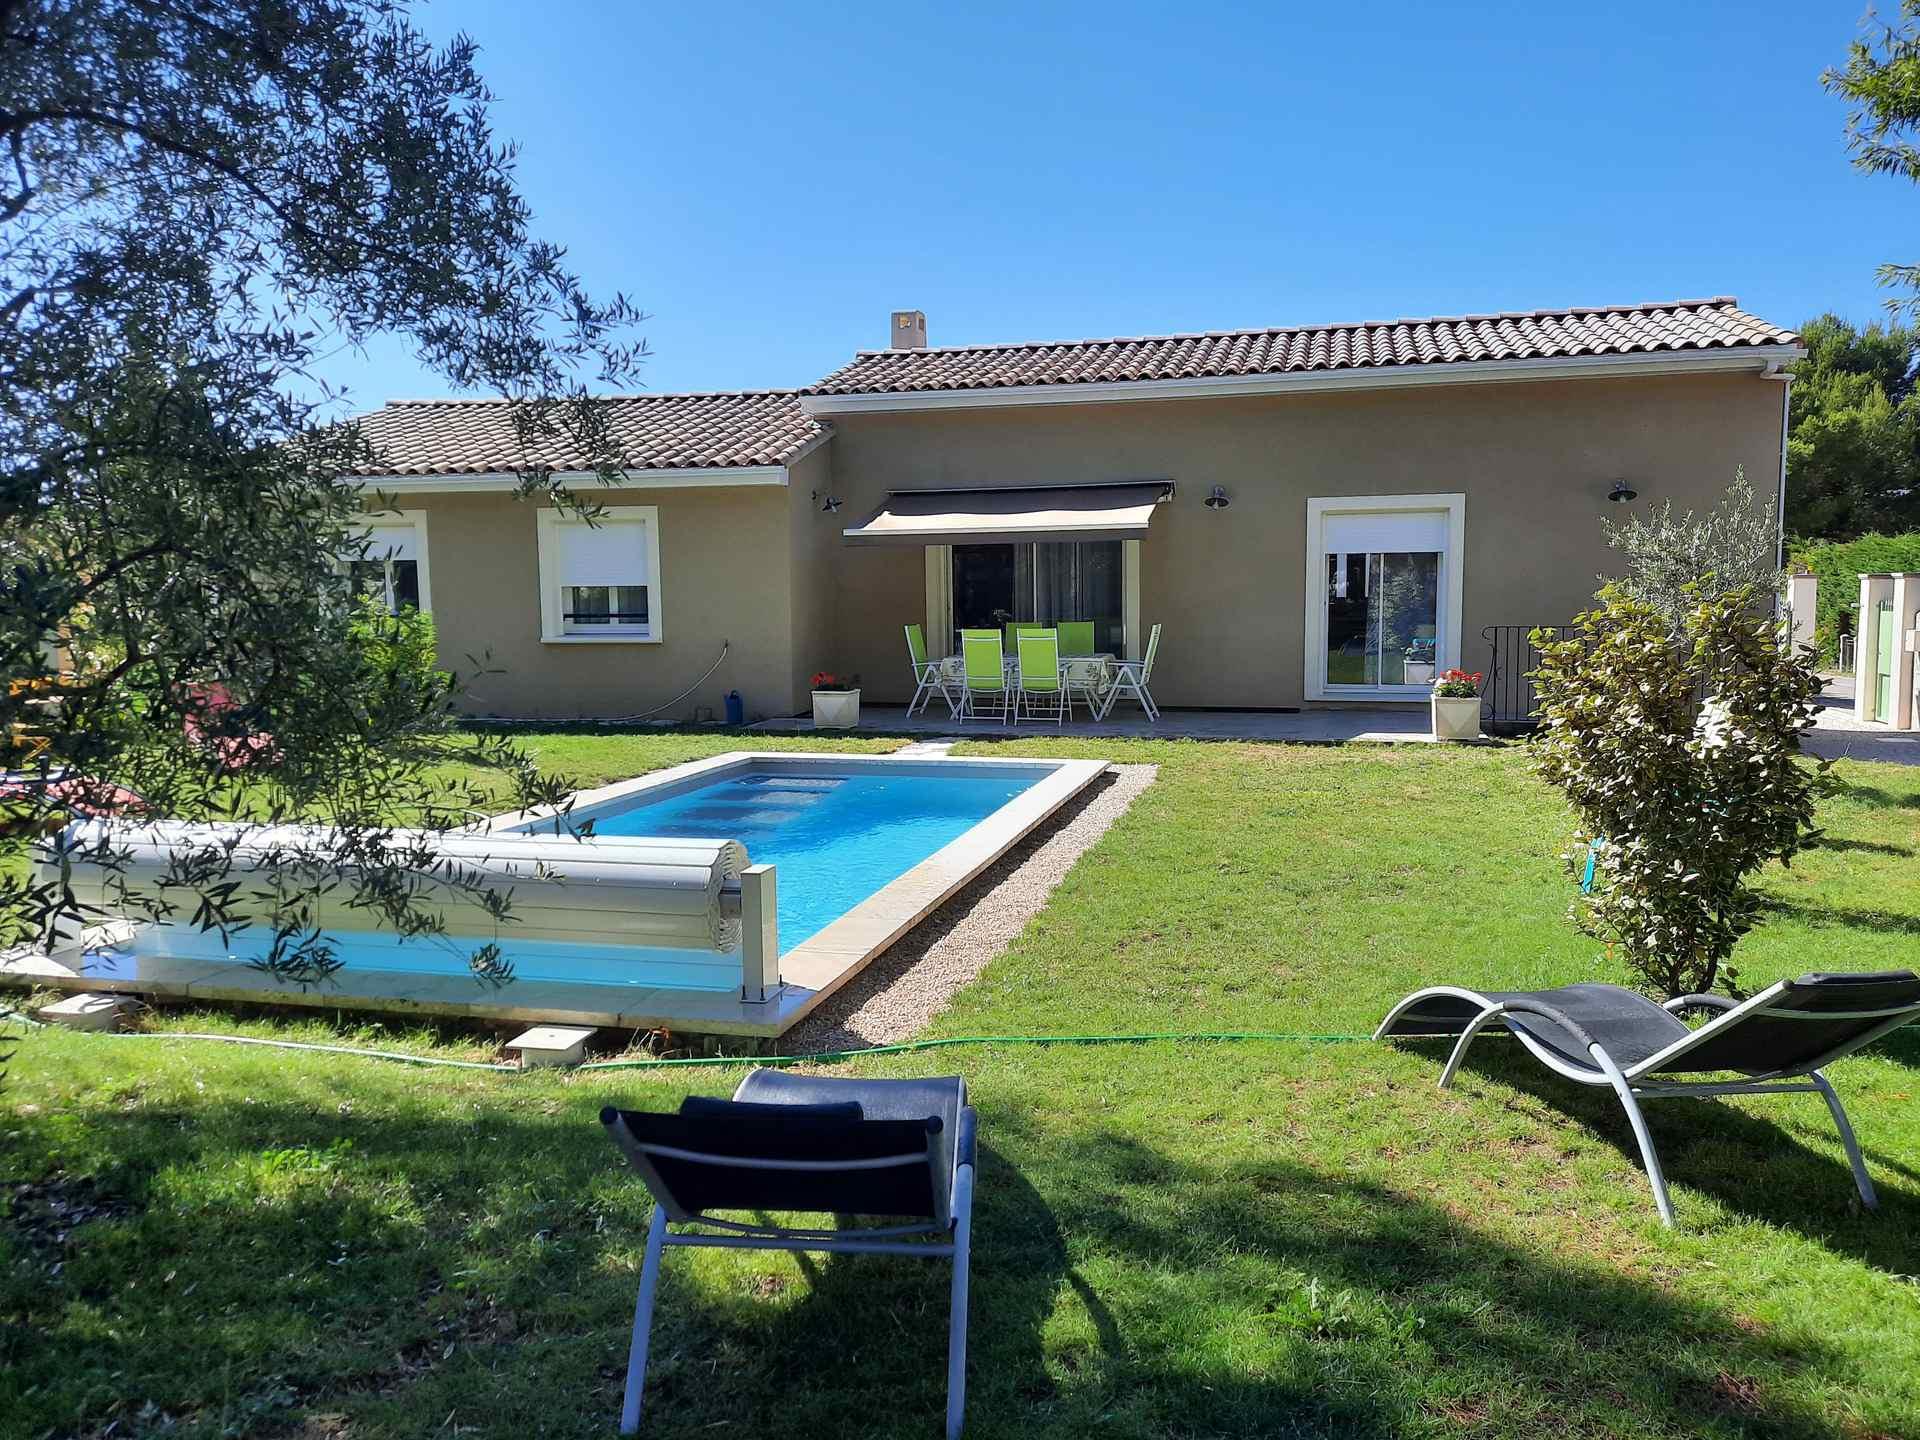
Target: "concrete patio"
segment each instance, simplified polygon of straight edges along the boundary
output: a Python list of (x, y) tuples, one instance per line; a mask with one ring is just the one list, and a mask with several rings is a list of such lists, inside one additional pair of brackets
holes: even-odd
[[(1098, 722), (1078, 718), (1063, 725), (1038, 720), (1010, 727), (988, 721), (956, 721), (936, 704), (934, 713), (907, 717), (903, 705), (863, 705), (858, 731), (817, 731), (809, 717), (774, 718), (749, 727), (756, 731), (787, 733), (892, 733), (937, 738), (1030, 738), (1061, 734), (1077, 738), (1142, 738), (1309, 743), (1434, 743), (1425, 706), (1375, 707), (1294, 712), (1163, 710), (1157, 724), (1135, 710)], [(1920, 731), (1899, 731), (1853, 718), (1850, 677), (1829, 678), (1815, 723), (1801, 742), (1806, 753), (1826, 758), (1920, 765)]]
[[(904, 706), (862, 704), (858, 732), (822, 731), (817, 733), (883, 733), (949, 737), (1001, 738), (1064, 735), (1080, 738), (1142, 738), (1319, 743), (1434, 743), (1425, 705), (1317, 710), (1304, 712), (1163, 710), (1157, 724), (1137, 710), (1114, 714), (1102, 723), (1080, 718), (1062, 724), (1038, 719), (1011, 726), (980, 720), (958, 721), (936, 702), (932, 712), (907, 717)], [(811, 717), (788, 717), (765, 720), (749, 728), (759, 731), (787, 733), (816, 733)]]
[(1920, 731), (1896, 730), (1886, 725), (1858, 719), (1854, 712), (1854, 678), (1850, 675), (1827, 676), (1823, 692), (1817, 699), (1821, 707), (1811, 731), (1802, 739), (1805, 752), (1824, 758), (1857, 760), (1914, 765), (1920, 763)]

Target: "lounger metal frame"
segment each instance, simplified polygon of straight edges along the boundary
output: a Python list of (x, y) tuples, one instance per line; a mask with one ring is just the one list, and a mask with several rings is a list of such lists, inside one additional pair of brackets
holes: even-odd
[[(652, 1317), (663, 1251), (669, 1247), (775, 1250), (801, 1253), (885, 1254), (949, 1260), (952, 1265), (949, 1312), (947, 1440), (957, 1440), (963, 1425), (972, 1207), (975, 1181), (974, 1111), (961, 1108), (951, 1189), (944, 1198), (946, 1213), (925, 1222), (899, 1226), (830, 1231), (733, 1222), (699, 1214), (681, 1213), (658, 1198), (671, 1193), (651, 1161), (654, 1155), (725, 1167), (793, 1172), (867, 1170), (928, 1165), (925, 1150), (857, 1161), (806, 1161), (731, 1156), (642, 1143), (618, 1117), (607, 1125), (616, 1142), (657, 1198), (645, 1249), (631, 1339), (620, 1427), (621, 1435), (635, 1434), (640, 1422)], [(725, 1233), (671, 1232), (670, 1223), (706, 1226)]]
[[(1862, 1203), (1871, 1210), (1879, 1204), (1848, 1115), (1822, 1068), (1920, 1016), (1920, 1003), (1872, 1011), (1824, 1011), (1778, 1008), (1772, 1003), (1792, 987), (1783, 981), (1740, 1003), (1720, 996), (1690, 995), (1669, 1000), (1662, 1008), (1677, 1016), (1692, 1010), (1717, 1010), (1714, 1020), (1631, 1066), (1623, 1067), (1570, 1016), (1550, 1004), (1533, 999), (1497, 1001), (1462, 987), (1440, 986), (1420, 990), (1398, 1003), (1376, 1029), (1374, 1039), (1385, 1039), (1402, 1014), (1429, 999), (1442, 996), (1461, 999), (1482, 1008), (1462, 1030), (1437, 1084), (1449, 1089), (1469, 1046), (1485, 1029), (1506, 1014), (1537, 1015), (1582, 1040), (1593, 1060), (1592, 1068), (1574, 1066), (1524, 1032), (1501, 1027), (1516, 1038), (1548, 1069), (1580, 1084), (1611, 1087), (1620, 1100), (1633, 1130), (1661, 1220), (1670, 1227), (1675, 1221), (1664, 1173), (1640, 1106), (1644, 1099), (1799, 1093), (1817, 1093), (1825, 1100), (1848, 1158)], [(1884, 1022), (1799, 1065), (1727, 1081), (1684, 1082), (1651, 1078), (1656, 1072), (1673, 1070), (1689, 1051), (1757, 1014), (1784, 1020), (1822, 1021), (1883, 1018)]]

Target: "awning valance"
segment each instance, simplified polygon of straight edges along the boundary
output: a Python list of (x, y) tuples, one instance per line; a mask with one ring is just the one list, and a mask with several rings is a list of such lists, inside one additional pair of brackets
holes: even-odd
[(1171, 480), (1120, 483), (1029, 487), (991, 487), (893, 491), (879, 508), (859, 524), (843, 531), (848, 543), (930, 545), (997, 543), (1044, 540), (1124, 539), (1145, 536), (1156, 505), (1174, 492)]

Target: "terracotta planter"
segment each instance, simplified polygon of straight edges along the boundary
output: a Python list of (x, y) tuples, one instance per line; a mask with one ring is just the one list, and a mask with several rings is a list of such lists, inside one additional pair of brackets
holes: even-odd
[(850, 690), (812, 690), (813, 718), (815, 728), (853, 728), (859, 724), (861, 690), (857, 688)]
[(1481, 737), (1481, 701), (1478, 696), (1460, 697), (1446, 697), (1434, 695), (1431, 699), (1433, 737), (1440, 740), (1473, 740)]

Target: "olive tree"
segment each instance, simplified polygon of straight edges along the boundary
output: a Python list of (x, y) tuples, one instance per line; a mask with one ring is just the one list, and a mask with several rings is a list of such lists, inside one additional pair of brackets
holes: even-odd
[(1541, 659), (1533, 677), (1540, 725), (1531, 749), (1539, 773), (1565, 794), (1578, 822), (1577, 841), (1568, 858), (1579, 874), (1593, 846), (1594, 884), (1574, 902), (1574, 918), (1584, 931), (1614, 941), (1639, 984), (1669, 996), (1737, 986), (1737, 973), (1728, 962), (1737, 942), (1755, 923), (1762, 899), (1751, 878), (1774, 860), (1785, 863), (1816, 838), (1815, 803), (1825, 786), (1826, 764), (1803, 760), (1798, 736), (1812, 722), (1819, 685), (1811, 648), (1786, 648), (1775, 621), (1758, 608), (1765, 595), (1751, 587), (1708, 593), (1694, 586), (1677, 628), (1660, 608), (1612, 585), (1562, 633), (1534, 632)]
[[(456, 725), (460, 678), (436, 671), (417, 630), (356, 603), (342, 560), (365, 554), (366, 498), (340, 477), (374, 458), (314, 372), (322, 356), (396, 333), (453, 385), (511, 398), (525, 450), (610, 477), (623, 462), (590, 391), (627, 381), (645, 356), (627, 300), (591, 298), (556, 246), (535, 236), (515, 178), (515, 150), (490, 132), (491, 97), (466, 38), (436, 48), (412, 26), (403, 0), (0, 0), (0, 743), (8, 743), (0, 943), (32, 938), (75, 910), (64, 885), (26, 879), (16, 851), (75, 813), (114, 807), (189, 819), (307, 819), (322, 823), (273, 859), (263, 883), (240, 885), (222, 845), (183, 846), (169, 874), (171, 898), (146, 913), (271, 936), (268, 968), (305, 984), (338, 963), (313, 918), (316, 896), (343, 894), (401, 934), (435, 929), (437, 892), (479, 893), (475, 877), (444, 866), (414, 832), (467, 824), (485, 805), (556, 802), (564, 790), (507, 741), (469, 736)], [(594, 512), (530, 459), (520, 489)], [(494, 766), (501, 784), (446, 781), (452, 758)], [(473, 947), (475, 972), (504, 979), (496, 945)]]
[(1701, 515), (1689, 510), (1677, 514), (1670, 499), (1619, 522), (1604, 518), (1601, 523), (1608, 544), (1623, 555), (1628, 573), (1618, 581), (1622, 590), (1664, 615), (1677, 634), (1698, 600), (1748, 588), (1766, 597), (1778, 592), (1785, 580), (1780, 568), (1778, 520), (1773, 501), (1760, 502), (1743, 469), (1737, 469), (1734, 481), (1714, 508)]

